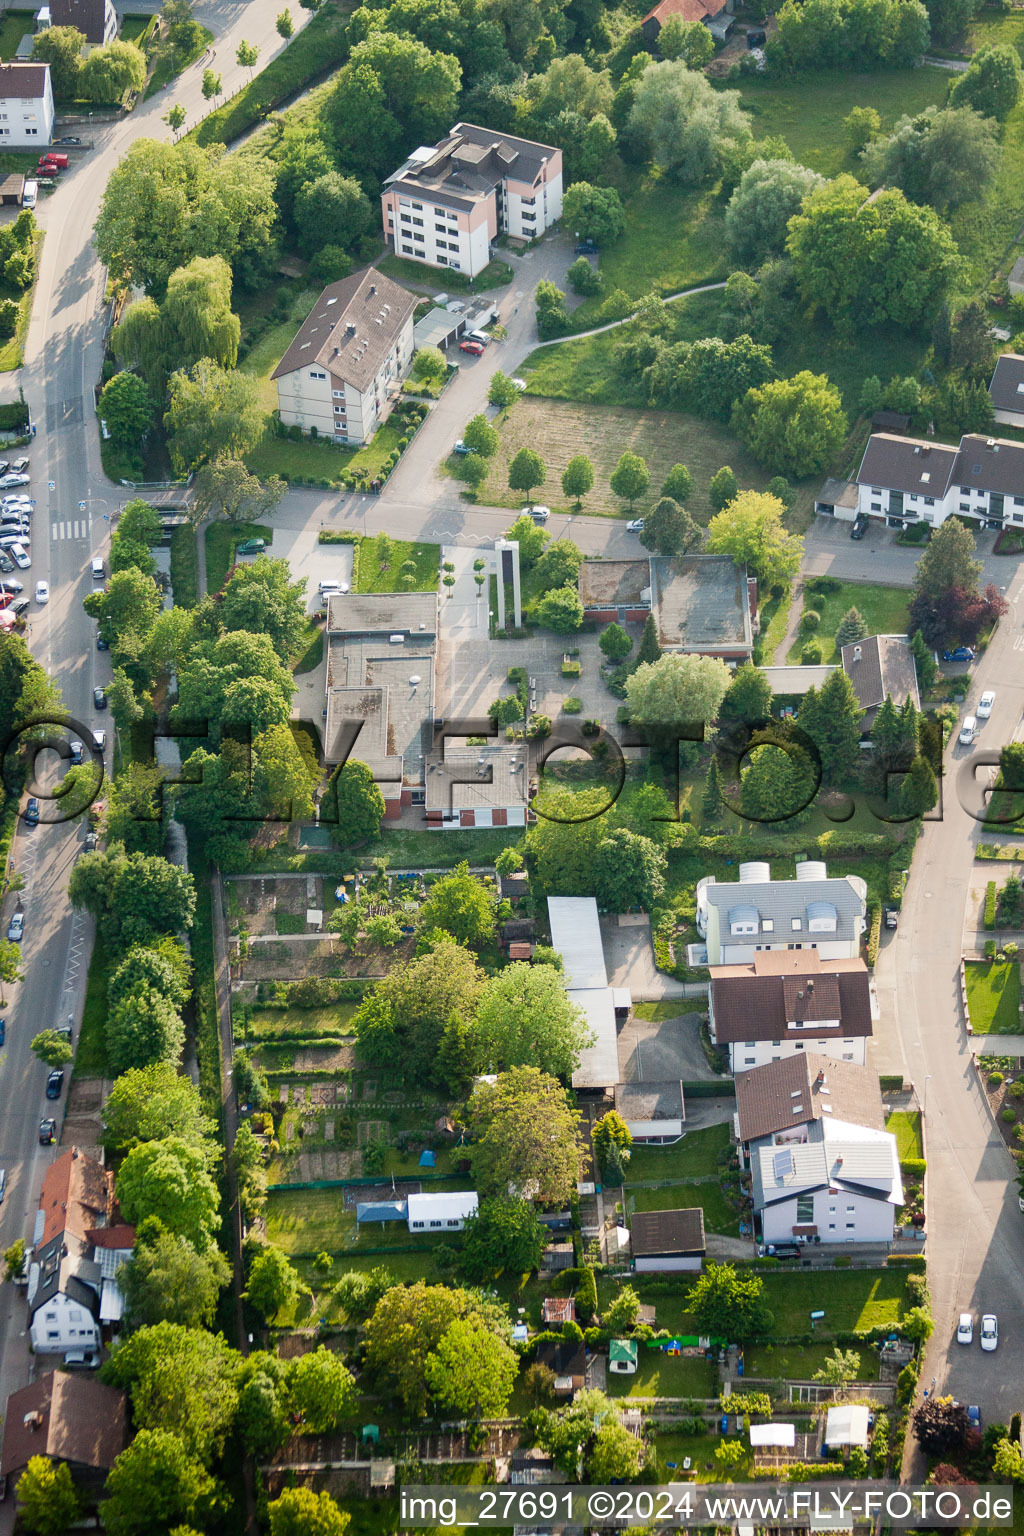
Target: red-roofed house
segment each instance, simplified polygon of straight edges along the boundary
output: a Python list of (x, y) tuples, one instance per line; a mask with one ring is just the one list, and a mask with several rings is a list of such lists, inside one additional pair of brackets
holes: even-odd
[(661, 0), (645, 15), (640, 25), (644, 42), (656, 43), (661, 28), (670, 17), (677, 16), (685, 23), (703, 21), (717, 40), (724, 40), (733, 24), (733, 0), (727, 0), (724, 4), (719, 0)]

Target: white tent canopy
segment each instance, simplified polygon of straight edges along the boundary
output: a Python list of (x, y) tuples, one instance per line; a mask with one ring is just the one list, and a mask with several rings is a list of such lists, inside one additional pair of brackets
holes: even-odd
[(864, 1404), (829, 1407), (826, 1420), (825, 1443), (830, 1447), (848, 1445), (866, 1448), (868, 1444), (869, 1410)]
[(763, 1425), (752, 1425), (749, 1430), (749, 1442), (752, 1447), (795, 1447), (795, 1425), (785, 1423), (772, 1423)]

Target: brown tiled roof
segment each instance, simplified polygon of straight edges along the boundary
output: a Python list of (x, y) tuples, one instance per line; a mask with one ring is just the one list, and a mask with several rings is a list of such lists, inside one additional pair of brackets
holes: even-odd
[(370, 388), (417, 304), (418, 298), (375, 269), (367, 268), (325, 288), (272, 375), (273, 380), (312, 364), (326, 369), (334, 380), (347, 382), (361, 393)]
[(9, 1397), (6, 1407), (4, 1437), (0, 1471), (4, 1476), (23, 1470), (32, 1456), (42, 1455), (100, 1470), (108, 1470), (125, 1447), (127, 1424), (125, 1392), (102, 1383), (90, 1375), (51, 1371)]
[[(840, 1031), (830, 1030), (828, 1036), (871, 1036), (872, 1030), (869, 975), (862, 959), (822, 960), (815, 950), (757, 953), (753, 963), (710, 967), (716, 1040), (722, 1045), (741, 1040), (777, 1040), (785, 1037), (788, 1022), (840, 1018)], [(800, 1037), (814, 1036), (812, 1030), (803, 1030)]]
[(101, 1164), (72, 1146), (52, 1163), (44, 1178), (39, 1205), (45, 1216), (43, 1232), (37, 1246), (42, 1247), (63, 1231), (68, 1231), (84, 1242), (90, 1230), (100, 1225), (98, 1217), (107, 1217), (112, 1197), (112, 1177)]
[(825, 1118), (882, 1131), (884, 1122), (878, 1076), (871, 1068), (814, 1054), (799, 1054), (752, 1069), (736, 1076), (736, 1093), (740, 1140), (747, 1143), (783, 1130)]
[(998, 358), (993, 376), (988, 389), (993, 405), (998, 409), (1024, 412), (1024, 355), (1012, 353), (1004, 353)]
[(865, 710), (877, 707), (890, 695), (897, 706), (902, 705), (908, 697), (912, 698), (916, 707), (920, 707), (915, 660), (906, 637), (899, 635), (875, 635), (842, 647), (841, 656), (843, 668), (851, 682), (860, 704)]
[[(12, 62), (0, 64), (0, 99), (21, 99), (38, 100), (44, 97), (48, 65), (43, 63), (17, 63)], [(54, 25), (58, 24), (54, 15)]]
[(88, 42), (102, 45), (104, 37), (105, 15), (105, 0), (48, 0), (53, 26), (74, 26), (83, 32)]
[(670, 16), (678, 16), (685, 22), (703, 21), (707, 17), (717, 15), (722, 8), (722, 4), (707, 3), (703, 0), (662, 0), (644, 16), (641, 26), (652, 20), (657, 20), (660, 28)]
[(648, 1255), (701, 1253), (705, 1252), (704, 1217), (701, 1207), (672, 1210), (635, 1212), (631, 1220), (631, 1244), (634, 1257)]
[(134, 1226), (123, 1224), (103, 1228), (90, 1230), (86, 1235), (87, 1239), (95, 1248), (115, 1250), (129, 1249), (135, 1246), (135, 1230)]
[(561, 1324), (568, 1321), (576, 1321), (576, 1309), (574, 1297), (544, 1297), (542, 1304), (542, 1321), (546, 1324)]

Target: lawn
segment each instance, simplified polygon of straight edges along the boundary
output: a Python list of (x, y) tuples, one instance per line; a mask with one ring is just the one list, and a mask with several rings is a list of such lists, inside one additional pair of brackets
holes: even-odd
[(344, 1036), (350, 1033), (350, 1022), (359, 1004), (342, 1002), (315, 1008), (253, 1008), (249, 1014), (246, 1033), (251, 1038), (272, 1039), (283, 1034), (299, 1034), (309, 1039), (322, 1034), (333, 1036)]
[(906, 1274), (894, 1268), (878, 1271), (834, 1271), (819, 1275), (801, 1270), (782, 1269), (764, 1273), (764, 1298), (775, 1319), (774, 1333), (781, 1336), (807, 1333), (810, 1327), (810, 1311), (825, 1308), (825, 1318), (816, 1323), (816, 1331), (827, 1339), (834, 1334), (897, 1324), (903, 1314), (906, 1301)]
[(627, 1205), (639, 1211), (690, 1209), (701, 1207), (704, 1213), (705, 1228), (708, 1232), (734, 1236), (739, 1236), (739, 1217), (736, 1209), (726, 1197), (720, 1183), (710, 1180), (703, 1183), (675, 1183), (655, 1188), (626, 1186)]
[(1020, 1004), (1021, 1000), (1020, 963), (1015, 960), (1000, 962), (980, 962), (970, 961), (965, 964), (965, 977), (971, 1032), (978, 1034), (1021, 1033)]
[(618, 289), (637, 299), (652, 291), (664, 296), (727, 277), (729, 268), (725, 258), (723, 231), (724, 205), (713, 190), (686, 191), (671, 184), (654, 172), (647, 172), (636, 191), (625, 199), (625, 233), (600, 252), (599, 268), (604, 279), (603, 294), (586, 301), (572, 312), (572, 325), (577, 331), (601, 323), (600, 308), (607, 295)]
[[(337, 486), (343, 470), (349, 469), (371, 479), (381, 473), (384, 464), (404, 433), (404, 424), (400, 418), (391, 418), (379, 427), (370, 442), (360, 447), (336, 444), (325, 439), (303, 436), (297, 440), (277, 435), (276, 431), (268, 430), (262, 440), (246, 457), (245, 462), (251, 471), (263, 478), (276, 474), (288, 481)], [(246, 363), (260, 352), (261, 341), (246, 358)]]
[(200, 145), (228, 144), (266, 117), (281, 102), (344, 61), (348, 53), (347, 18), (354, 6), (349, 3), (340, 4), (335, 0), (328, 0), (280, 53), (247, 85), (231, 99), (204, 119), (189, 135)]
[(6, 61), (15, 61), (18, 47), (25, 35), (32, 36), (36, 31), (35, 15), (34, 11), (16, 10), (7, 10), (0, 20), (0, 58)]
[[(0, 298), (14, 298), (18, 304), (18, 316), (14, 335), (0, 345), (0, 372), (12, 371), (20, 367), (24, 358), (24, 345), (29, 324), (36, 283), (35, 278), (25, 291), (0, 284)], [(37, 274), (41, 257), (44, 235), (42, 231), (36, 231), (34, 246)]]
[[(687, 1458), (692, 1462), (691, 1470), (682, 1477), (694, 1478), (699, 1482), (718, 1482), (713, 1456), (719, 1437), (710, 1435), (692, 1436), (667, 1431), (654, 1433), (654, 1446), (657, 1468), (655, 1476), (658, 1483), (663, 1485), (679, 1479), (679, 1474)], [(753, 1464), (750, 1458), (744, 1470), (731, 1472), (729, 1481), (747, 1481)]]
[(672, 1356), (658, 1349), (651, 1349), (642, 1344), (639, 1348), (638, 1369), (634, 1375), (620, 1375), (609, 1371), (607, 1375), (607, 1390), (611, 1397), (658, 1397), (703, 1398), (715, 1395), (717, 1391), (716, 1371), (714, 1365), (705, 1358)]
[(318, 849), (293, 849), (283, 843), (271, 849), (263, 856), (254, 856), (249, 868), (259, 875), (289, 872), (340, 874), (349, 872), (355, 864), (368, 869), (377, 858), (386, 858), (392, 870), (416, 870), (428, 867), (450, 868), (466, 859), (473, 865), (491, 865), (503, 848), (522, 844), (525, 835), (522, 828), (484, 829), (461, 832), (458, 837), (410, 828), (396, 827), (390, 831), (384, 822), (380, 837), (361, 846), (357, 857), (342, 851)]
[(389, 252), (376, 263), (378, 269), (398, 281), (434, 291), (449, 290), (453, 292), (473, 291), (477, 293), (507, 287), (512, 281), (515, 274), (511, 266), (503, 260), (491, 260), (473, 280), (463, 273), (429, 267), (416, 261), (406, 259)]
[[(628, 1177), (631, 1184), (660, 1179), (691, 1178), (714, 1174), (719, 1166), (719, 1155), (729, 1146), (730, 1134), (728, 1125), (723, 1123), (687, 1133), (677, 1144), (668, 1146), (634, 1147), (628, 1166)], [(681, 1004), (645, 1005), (672, 1009), (663, 1017), (678, 1017)]]
[(886, 1120), (886, 1129), (896, 1137), (899, 1158), (901, 1162), (908, 1159), (923, 1159), (924, 1155), (921, 1116), (919, 1111), (895, 1111)]
[(168, 84), (204, 54), (215, 35), (209, 28), (201, 27), (202, 35), (193, 49), (185, 53), (179, 53), (176, 49), (167, 51), (160, 57), (147, 85), (144, 99), (147, 99)]
[(783, 594), (770, 596), (760, 607), (761, 631), (755, 645), (755, 663), (762, 666), (773, 665), (776, 652), (786, 636), (792, 600), (792, 591), (788, 587)]
[(823, 663), (839, 660), (834, 643), (836, 631), (846, 612), (856, 606), (868, 626), (868, 634), (903, 634), (907, 633), (909, 594), (907, 590), (875, 584), (843, 582), (838, 592), (823, 596), (808, 592), (804, 593), (804, 609), (812, 609), (822, 616), (818, 629), (800, 635), (790, 648), (786, 660), (791, 664), (799, 662), (802, 646), (811, 638), (821, 643)]
[(522, 446), (535, 448), (547, 467), (546, 479), (533, 493), (536, 500), (558, 511), (573, 512), (576, 507), (563, 495), (559, 479), (572, 455), (586, 453), (595, 467), (595, 486), (585, 499), (583, 510), (589, 515), (635, 515), (613, 495), (608, 481), (623, 451), (630, 450), (645, 458), (650, 472), (650, 490), (636, 502), (636, 514), (655, 501), (670, 468), (678, 462), (688, 465), (696, 486), (688, 508), (699, 522), (706, 525), (713, 513), (706, 491), (710, 480), (723, 465), (732, 465), (742, 486), (763, 490), (770, 476), (751, 459), (721, 424), (670, 411), (639, 410), (538, 398), (532, 394), (520, 398), (500, 423), (500, 444), (490, 474), (477, 495), (481, 504), (520, 508), (526, 497), (508, 488), (508, 464)]
[(105, 1025), (107, 1010), (107, 973), (108, 959), (102, 937), (97, 933), (94, 943), (88, 973), (81, 1025), (76, 1046), (73, 1069), (73, 1078), (102, 1078), (110, 1075), (106, 1055)]
[(196, 530), (190, 522), (177, 528), (172, 536), (170, 555), (170, 570), (174, 605), (180, 607), (195, 607), (199, 601), (198, 582), (198, 551)]
[[(805, 1346), (750, 1345), (744, 1348), (744, 1376), (753, 1379), (810, 1381), (832, 1355), (834, 1346), (823, 1343)], [(877, 1353), (871, 1347), (859, 1349), (860, 1364), (856, 1380), (865, 1382), (878, 1380), (879, 1370)]]
[(944, 101), (951, 76), (940, 68), (926, 67), (911, 70), (874, 73), (816, 71), (812, 74), (774, 80), (743, 77), (739, 87), (741, 107), (751, 116), (754, 135), (756, 139), (778, 135), (784, 137), (795, 159), (828, 177), (855, 169), (856, 162), (850, 154), (844, 120), (854, 106), (874, 107), (880, 114), (883, 128), (890, 129), (901, 116), (918, 112), (927, 105)]
[[(290, 1255), (314, 1255), (324, 1250), (334, 1255), (336, 1271), (343, 1272), (354, 1252), (379, 1249), (422, 1249), (422, 1258), (416, 1253), (402, 1255), (417, 1261), (416, 1273), (422, 1274), (432, 1266), (431, 1251), (434, 1239), (412, 1237), (403, 1221), (357, 1231), (354, 1208), (346, 1210), (344, 1202), (345, 1191), (341, 1189), (309, 1189), (278, 1191), (272, 1189), (268, 1196), (266, 1219), (268, 1240)], [(388, 1264), (387, 1254), (383, 1254), (373, 1261), (379, 1264)]]
[[(362, 540), (359, 549), (356, 590), (361, 593), (388, 592), (398, 590), (421, 591), (436, 591), (438, 586), (440, 547), (431, 543), (414, 543), (392, 539), (387, 564), (382, 567), (379, 560), (380, 547), (373, 536)], [(413, 572), (404, 572), (403, 567), (410, 559), (414, 565)], [(406, 574), (412, 574), (415, 580), (408, 584), (403, 579)]]
[(250, 538), (263, 538), (269, 547), (273, 537), (273, 531), (269, 526), (256, 524), (219, 521), (209, 525), (205, 533), (206, 555), (207, 593), (212, 595), (220, 591), (235, 560), (235, 551), (238, 544)]
[(271, 376), (310, 310), (317, 295), (311, 291), (303, 291), (298, 295), (286, 320), (270, 328), (246, 352), (238, 364), (239, 371), (257, 377), (260, 385), (260, 402), (269, 414), (278, 406), (277, 385), (272, 381)]

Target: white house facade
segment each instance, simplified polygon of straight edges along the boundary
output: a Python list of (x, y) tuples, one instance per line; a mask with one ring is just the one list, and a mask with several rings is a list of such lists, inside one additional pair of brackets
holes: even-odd
[(793, 1056), (823, 1054), (837, 1060), (863, 1065), (878, 1006), (862, 959), (823, 960), (817, 949), (757, 952), (750, 963), (712, 967), (709, 991), (709, 1030), (714, 1044), (728, 1052), (730, 1071), (736, 1074)]
[(850, 521), (857, 514), (873, 519), (939, 526), (955, 513), (991, 527), (1024, 526), (1024, 444), (977, 434), (966, 434), (957, 447), (885, 433), (870, 436), (856, 480), (856, 506), (835, 505), (833, 516)]
[(419, 147), (386, 182), (382, 198), (383, 235), (398, 256), (434, 267), (448, 268), (473, 278), (489, 263), (491, 243), (504, 233), (528, 241), (544, 233), (562, 214), (562, 150), (474, 125), (459, 122), (439, 145)]
[(49, 65), (41, 63), (2, 63), (0, 67), (0, 148), (24, 147), (41, 149), (51, 142), (55, 113)]
[(828, 877), (825, 863), (806, 860), (796, 865), (794, 881), (772, 880), (768, 863), (750, 862), (740, 865), (738, 882), (722, 882), (707, 876), (697, 884), (697, 928), (706, 945), (708, 966), (750, 963), (759, 951), (816, 950), (821, 959), (858, 958), (866, 919), (866, 884), (859, 876)]
[(281, 423), (342, 443), (361, 444), (368, 441), (393, 408), (414, 353), (413, 319), (417, 298), (371, 267), (325, 288), (273, 374), (277, 387)]
[(792, 1147), (761, 1146), (752, 1155), (754, 1211), (760, 1222), (762, 1242), (769, 1244), (799, 1240), (827, 1243), (891, 1243), (894, 1233), (897, 1213), (904, 1202), (895, 1138), (883, 1131), (857, 1137), (858, 1128), (820, 1122), (813, 1141)]
[(410, 1232), (433, 1232), (462, 1230), (467, 1220), (478, 1211), (479, 1199), (476, 1191), (449, 1192), (409, 1194), (408, 1200), (407, 1221)]

